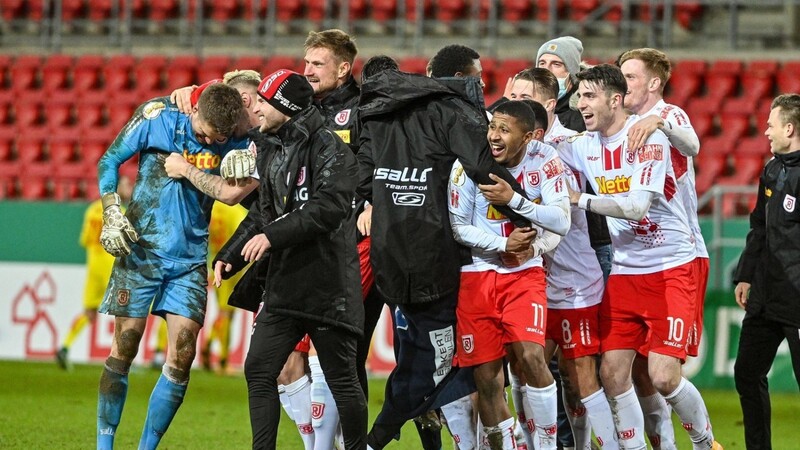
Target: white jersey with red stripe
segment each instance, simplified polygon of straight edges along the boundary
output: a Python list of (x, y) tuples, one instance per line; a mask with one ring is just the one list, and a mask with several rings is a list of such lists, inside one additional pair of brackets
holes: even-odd
[[(453, 164), (449, 185), (450, 198), (449, 207), (452, 217), (472, 218), (470, 223), (464, 223), (463, 232), (468, 233), (472, 236), (469, 241), (482, 243), (471, 249), (472, 263), (461, 267), (463, 272), (477, 272), (491, 270), (501, 273), (511, 273), (535, 267), (542, 267), (542, 260), (541, 256), (530, 259), (518, 267), (511, 268), (503, 266), (498, 253), (504, 250), (505, 241), (515, 227), (513, 223), (486, 200), (479, 190), (476, 183), (466, 175), (459, 161)], [(535, 203), (548, 205), (568, 196), (564, 183), (563, 171), (564, 166), (553, 147), (539, 142), (530, 142), (521, 163), (514, 167), (507, 168), (523, 188), (529, 200)], [(534, 224), (540, 234), (544, 231)]]
[(548, 132), (544, 135), (543, 141), (551, 145), (556, 146), (561, 142), (578, 133), (577, 131), (565, 127), (560, 121), (557, 115), (554, 115), (553, 122)]
[[(693, 158), (682, 154), (675, 146), (671, 145), (670, 150), (673, 168), (677, 180), (678, 190), (678, 195), (685, 207), (689, 224), (695, 238), (696, 249), (698, 257), (708, 258), (709, 256), (701, 231), (697, 214), (697, 206), (698, 202), (696, 190), (695, 173), (693, 165)], [(695, 132), (686, 113), (680, 107), (667, 103), (662, 99), (647, 112), (639, 117), (654, 115), (670, 123), (673, 128), (682, 128), (691, 132)]]
[(694, 238), (689, 226), (684, 207), (676, 197), (676, 184), (669, 151), (669, 142), (662, 132), (656, 131), (639, 150), (628, 149), (627, 136), (629, 127), (639, 120), (639, 116), (630, 116), (620, 131), (610, 137), (603, 137), (597, 132), (586, 132), (569, 138), (560, 145), (565, 162), (584, 176), (599, 197), (626, 198), (632, 190), (648, 191), (654, 194), (649, 210), (643, 219), (637, 222), (607, 216), (607, 220), (614, 256), (611, 274), (643, 274), (659, 272), (690, 262), (696, 257)]

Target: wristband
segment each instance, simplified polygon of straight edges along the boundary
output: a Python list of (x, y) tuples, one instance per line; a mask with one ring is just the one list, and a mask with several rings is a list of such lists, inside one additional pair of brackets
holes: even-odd
[(589, 197), (586, 202), (586, 211), (591, 211), (591, 206), (590, 208), (591, 203), (591, 199)]

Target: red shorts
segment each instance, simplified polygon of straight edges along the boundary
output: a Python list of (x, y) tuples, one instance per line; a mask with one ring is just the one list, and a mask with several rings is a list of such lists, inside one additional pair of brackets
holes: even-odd
[(687, 354), (694, 357), (698, 356), (700, 340), (702, 336), (703, 326), (704, 303), (708, 281), (709, 267), (709, 258), (699, 257), (694, 260), (695, 266), (695, 271), (697, 290), (697, 295), (695, 307), (695, 319), (693, 327), (691, 328), (687, 346)]
[(457, 329), (460, 345), (457, 350), (458, 364), (463, 367), (474, 366), (499, 359), (506, 355), (505, 345), (514, 342), (532, 342), (544, 345), (547, 314), (545, 273), (541, 266), (509, 274), (500, 274), (494, 271), (462, 272), (457, 309)]
[(589, 307), (574, 309), (548, 309), (546, 338), (556, 343), (561, 350), (564, 358), (569, 359), (575, 359), (586, 356), (598, 355), (600, 350), (599, 328), (598, 330), (600, 303)]
[(296, 351), (304, 353), (308, 353), (310, 349), (310, 338), (308, 334), (306, 334), (298, 343), (295, 348), (294, 351)]
[(374, 275), (370, 261), (370, 253), (371, 241), (370, 237), (366, 237), (356, 245), (358, 250), (361, 274), (362, 300), (366, 298), (374, 283)]
[(623, 349), (631, 349), (638, 350), (646, 355), (650, 352), (671, 356), (685, 361), (688, 337), (695, 320), (696, 286), (695, 265), (693, 261), (677, 267), (656, 273), (635, 275), (611, 275), (608, 280), (600, 311), (600, 328), (601, 352)]

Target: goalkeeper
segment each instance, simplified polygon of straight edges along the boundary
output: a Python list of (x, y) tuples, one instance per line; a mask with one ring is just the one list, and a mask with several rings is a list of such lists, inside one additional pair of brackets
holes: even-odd
[[(185, 396), (199, 332), (204, 320), (206, 306), (208, 227), (213, 199), (233, 205), (255, 189), (258, 183), (249, 178), (254, 174), (254, 154), (248, 148), (248, 140), (238, 137), (237, 131), (247, 129), (247, 115), (239, 93), (232, 87), (217, 82), (205, 88), (192, 112), (184, 115), (166, 98), (157, 98), (140, 106), (98, 163), (98, 175), (103, 207), (103, 226), (100, 241), (106, 251), (117, 257), (100, 311), (115, 316), (115, 337), (100, 379), (97, 415), (97, 449), (112, 448), (126, 398), (130, 365), (137, 353), (149, 311), (166, 319), (168, 330), (168, 353), (162, 372), (151, 394), (139, 449), (151, 449), (157, 446)], [(119, 165), (138, 155), (139, 161), (138, 179), (126, 215), (121, 212), (120, 197), (116, 194)], [(237, 172), (239, 180), (224, 171), (227, 181), (219, 176), (221, 165)]]

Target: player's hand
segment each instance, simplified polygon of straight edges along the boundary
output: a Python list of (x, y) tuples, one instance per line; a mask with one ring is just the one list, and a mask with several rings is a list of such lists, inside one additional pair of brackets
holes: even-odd
[(746, 282), (739, 282), (735, 288), (735, 298), (736, 302), (742, 309), (746, 309), (748, 301), (749, 293), (751, 288), (751, 284)]
[(532, 248), (527, 248), (529, 249), (523, 251), (517, 252), (500, 252), (499, 254), (501, 261), (505, 267), (510, 268), (518, 267), (534, 257), (534, 252)]
[(498, 176), (490, 173), (488, 177), (497, 183), (491, 185), (485, 184), (478, 184), (478, 187), (488, 202), (494, 205), (507, 205), (513, 197), (514, 192), (510, 185), (505, 180)]
[(185, 177), (187, 168), (191, 167), (191, 164), (179, 153), (170, 153), (164, 160), (164, 167), (168, 176), (175, 179), (180, 179)]
[(514, 79), (514, 77), (509, 77), (505, 86), (504, 90), (503, 97), (510, 100), (511, 99), (511, 95)]
[(220, 165), (220, 173), (222, 177), (229, 185), (244, 186), (251, 182), (251, 177), (254, 173), (256, 169), (256, 156), (252, 149), (238, 149), (228, 152), (223, 158)]
[(138, 234), (121, 211), (119, 194), (114, 193), (107, 193), (102, 196), (103, 214), (103, 224), (100, 237), (100, 242), (105, 251), (116, 257), (127, 255), (131, 253), (130, 243), (136, 242), (139, 238)]
[(525, 251), (531, 248), (531, 244), (537, 235), (537, 230), (530, 227), (524, 227), (520, 228), (515, 228), (508, 237), (505, 250), (507, 252), (518, 252)]
[(173, 91), (170, 95), (170, 101), (175, 104), (180, 112), (185, 114), (189, 114), (192, 112), (193, 108), (191, 104), (191, 94), (199, 87), (195, 85), (179, 88)]
[(271, 244), (265, 234), (262, 233), (255, 236), (248, 241), (243, 248), (241, 254), (246, 262), (250, 262), (258, 260), (271, 248)]
[(664, 120), (657, 116), (651, 115), (641, 119), (631, 126), (628, 132), (628, 149), (635, 150), (641, 148), (652, 134), (663, 125)]
[(565, 183), (569, 197), (570, 203), (572, 205), (577, 205), (579, 201), (581, 194), (582, 193), (573, 189), (572, 189), (569, 183)]
[(372, 204), (367, 204), (364, 209), (357, 219), (357, 228), (360, 233), (365, 236), (370, 236), (371, 228)]
[(219, 288), (223, 279), (223, 271), (228, 272), (232, 271), (232, 265), (223, 261), (216, 261), (214, 268), (214, 277), (213, 282), (216, 287)]

